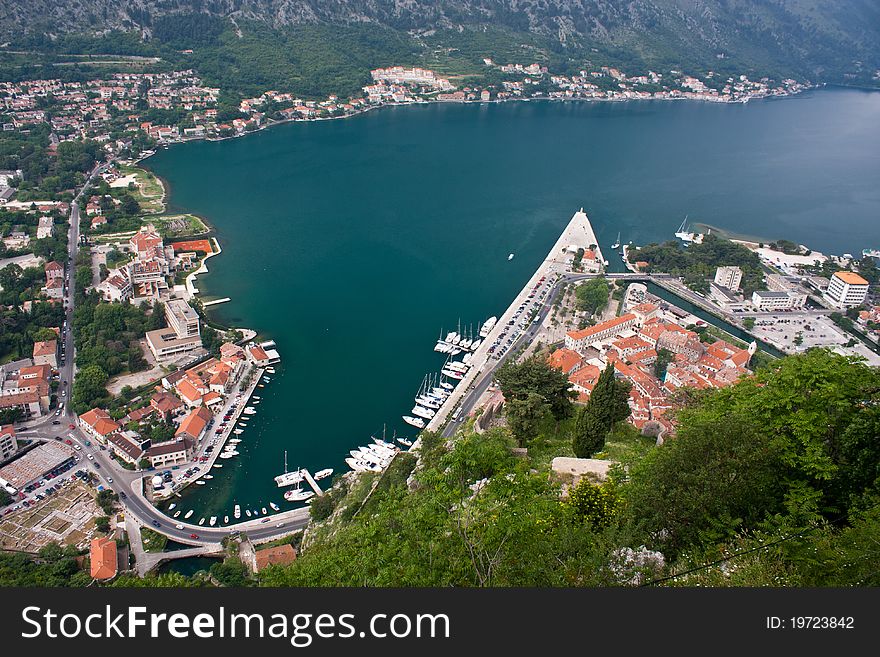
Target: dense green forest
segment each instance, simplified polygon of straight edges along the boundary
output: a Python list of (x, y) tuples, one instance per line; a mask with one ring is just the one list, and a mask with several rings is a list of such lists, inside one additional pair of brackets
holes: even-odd
[(686, 248), (676, 240), (668, 241), (662, 244), (653, 243), (627, 252), (630, 262), (644, 261), (648, 263), (646, 271), (669, 273), (683, 278), (686, 285), (695, 291), (706, 293), (715, 274), (715, 269), (720, 266), (739, 266), (742, 270), (742, 287), (745, 295), (749, 297), (754, 290), (764, 289), (763, 274), (759, 256), (743, 246), (712, 234), (706, 234), (701, 244), (692, 244)]

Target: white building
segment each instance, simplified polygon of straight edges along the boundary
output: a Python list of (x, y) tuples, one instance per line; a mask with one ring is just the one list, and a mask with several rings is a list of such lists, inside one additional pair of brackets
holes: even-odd
[(739, 290), (742, 278), (742, 270), (736, 266), (723, 266), (716, 269), (714, 280), (715, 284), (733, 291)]
[(840, 271), (833, 274), (824, 297), (837, 307), (848, 307), (861, 305), (866, 299), (869, 285), (868, 281), (853, 272)]
[(802, 307), (805, 303), (807, 295), (802, 293), (765, 290), (754, 291), (752, 297), (752, 304), (756, 310), (770, 312), (780, 310), (788, 310)]
[(3, 462), (17, 452), (17, 443), (13, 426), (12, 424), (0, 427), (0, 462)]
[(54, 223), (52, 217), (48, 216), (44, 216), (39, 219), (36, 237), (38, 239), (42, 239), (52, 237), (54, 232)]

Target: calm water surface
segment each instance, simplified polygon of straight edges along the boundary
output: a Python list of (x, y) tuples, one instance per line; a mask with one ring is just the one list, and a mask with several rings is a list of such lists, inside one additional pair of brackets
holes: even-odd
[(197, 281), (205, 297), (230, 296), (232, 301), (213, 310), (219, 322), (255, 328), (277, 341), (284, 362), (273, 382), (258, 392), (264, 399), (243, 438), (240, 458), (223, 461), (210, 486), (192, 487), (181, 504), (205, 515), (230, 513), (234, 502), (253, 509), (274, 501), (288, 509), (271, 477), (282, 471), (285, 449), (292, 467), (345, 469), (344, 456), (387, 426), (410, 438), (414, 430), (401, 422), (425, 373), (438, 370), (442, 358), (431, 349), (438, 334), (500, 313), (546, 253), (575, 210), (584, 206), (606, 251), (618, 233), (637, 244), (670, 238), (684, 216), (744, 235), (797, 240), (823, 252), (842, 253), (880, 246), (880, 93), (834, 90), (735, 106), (687, 102), (571, 103), (528, 102), (480, 105), (436, 105), (383, 109), (345, 120), (289, 124), (240, 139), (173, 146), (147, 161), (169, 183), (171, 208), (203, 215), (217, 230), (224, 254), (208, 262), (211, 272)]

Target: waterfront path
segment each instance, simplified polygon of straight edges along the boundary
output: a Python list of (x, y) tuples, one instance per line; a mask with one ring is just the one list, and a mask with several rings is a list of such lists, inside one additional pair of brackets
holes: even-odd
[[(561, 276), (569, 272), (577, 248), (592, 249), (601, 263), (602, 257), (596, 237), (587, 215), (580, 209), (573, 216), (545, 258), (500, 318), (471, 358), (473, 365), (425, 428), (431, 431), (436, 431), (443, 427), (452, 412), (466, 396), (471, 397), (479, 379), (483, 391), (488, 385), (492, 374), (502, 359), (488, 352), (496, 340), (511, 333), (516, 337), (504, 354), (513, 353), (522, 336), (526, 334), (528, 325), (519, 330), (514, 319), (519, 309), (523, 307), (519, 315), (527, 317), (537, 310), (533, 323), (540, 324), (549, 306), (543, 307), (537, 298), (528, 298), (535, 288), (544, 285), (548, 285), (546, 294), (552, 296), (556, 288), (555, 284)], [(453, 416), (453, 421), (459, 420), (463, 415), (463, 408)], [(496, 352), (503, 348), (499, 343)], [(486, 374), (490, 375), (486, 381)]]

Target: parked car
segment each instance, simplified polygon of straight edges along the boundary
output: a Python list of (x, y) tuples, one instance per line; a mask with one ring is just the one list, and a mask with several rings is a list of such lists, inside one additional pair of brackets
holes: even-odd
[(161, 525), (158, 521), (154, 520), (152, 521), (152, 525), (158, 528), (159, 527), (161, 527)]

